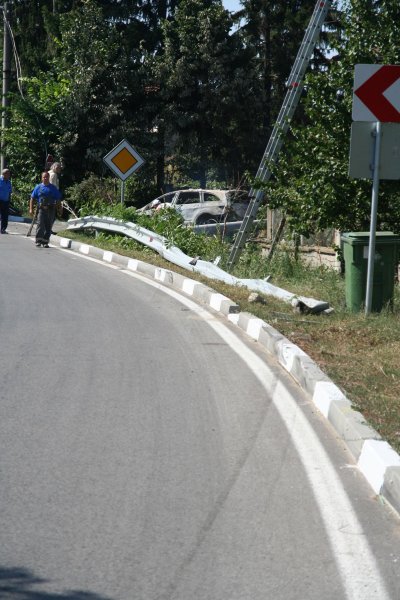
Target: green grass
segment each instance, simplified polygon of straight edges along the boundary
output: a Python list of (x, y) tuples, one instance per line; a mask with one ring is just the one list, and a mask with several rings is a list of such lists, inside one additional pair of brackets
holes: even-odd
[[(290, 305), (269, 296), (265, 296), (265, 304), (248, 302), (249, 290), (215, 281), (211, 281), (193, 273), (189, 277), (202, 281), (238, 303), (242, 311), (247, 311), (269, 323), (305, 351), (342, 390), (351, 401), (355, 409), (362, 412), (367, 421), (398, 451), (400, 451), (400, 294), (399, 284), (395, 286), (393, 308), (365, 317), (363, 313), (354, 314), (346, 310), (344, 277), (328, 268), (310, 268), (295, 259), (289, 251), (278, 252), (271, 262), (262, 257), (255, 246), (249, 248), (242, 256), (233, 273), (236, 277), (263, 278), (270, 274), (272, 283), (293, 293), (329, 302), (334, 311), (330, 316), (295, 313)], [(188, 272), (166, 262), (159, 255), (129, 239), (118, 236), (100, 235), (96, 237), (66, 231), (62, 235), (132, 257), (188, 275)], [(214, 241), (213, 253), (221, 250)], [(222, 248), (222, 253), (226, 257), (226, 249)]]

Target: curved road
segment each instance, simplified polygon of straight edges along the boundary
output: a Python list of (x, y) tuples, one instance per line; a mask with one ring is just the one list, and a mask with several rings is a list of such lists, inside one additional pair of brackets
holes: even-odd
[(22, 600), (398, 600), (400, 596), (400, 522), (387, 506), (380, 504), (329, 427), (282, 369), (226, 320), (199, 307), (190, 300), (123, 271), (57, 248), (38, 249), (23, 234), (0, 236), (0, 599)]

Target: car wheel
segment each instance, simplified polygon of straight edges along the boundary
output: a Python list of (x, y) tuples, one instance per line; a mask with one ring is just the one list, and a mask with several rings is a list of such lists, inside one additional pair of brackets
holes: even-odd
[(207, 214), (201, 214), (197, 219), (195, 224), (197, 225), (212, 224), (218, 224), (220, 221), (218, 217), (216, 216), (211, 215)]

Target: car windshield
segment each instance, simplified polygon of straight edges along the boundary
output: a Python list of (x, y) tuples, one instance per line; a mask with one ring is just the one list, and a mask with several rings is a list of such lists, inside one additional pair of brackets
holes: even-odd
[(176, 193), (177, 192), (170, 192), (161, 196), (156, 199), (160, 203), (171, 203)]

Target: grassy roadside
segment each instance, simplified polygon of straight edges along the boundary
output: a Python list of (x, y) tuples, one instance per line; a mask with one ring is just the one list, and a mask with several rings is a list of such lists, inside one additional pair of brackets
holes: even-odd
[[(267, 295), (264, 303), (249, 303), (249, 290), (212, 281), (192, 272), (189, 277), (199, 280), (238, 303), (242, 311), (247, 311), (269, 323), (306, 352), (341, 389), (352, 402), (355, 409), (363, 413), (366, 419), (396, 450), (400, 450), (400, 286), (396, 285), (393, 310), (387, 310), (365, 318), (364, 313), (352, 314), (345, 309), (344, 279), (341, 275), (326, 269), (311, 269), (291, 259), (287, 253), (280, 253), (268, 267), (273, 284), (297, 294), (327, 301), (336, 311), (330, 316), (294, 313), (291, 306)], [(122, 237), (101, 235), (97, 237), (66, 231), (59, 234), (93, 245), (179, 272), (188, 276), (188, 272), (170, 264), (152, 251)], [(242, 264), (234, 274), (240, 277), (265, 277), (265, 273), (255, 275), (256, 266), (252, 265), (250, 269)]]

